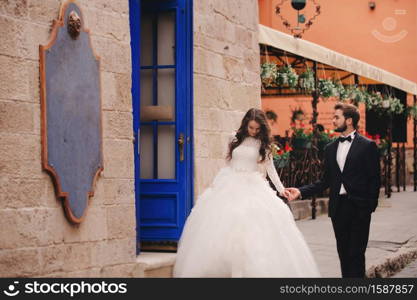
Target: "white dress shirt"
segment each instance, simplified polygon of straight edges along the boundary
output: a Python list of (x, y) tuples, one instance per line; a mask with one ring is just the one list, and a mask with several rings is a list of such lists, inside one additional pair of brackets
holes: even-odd
[[(352, 140), (351, 142), (346, 141), (344, 142), (339, 142), (336, 159), (340, 169), (342, 173), (343, 171), (346, 160), (347, 155), (353, 142), (354, 136), (355, 138), (355, 133), (356, 131), (351, 132), (348, 136), (343, 136), (346, 137), (351, 136)], [(339, 194), (342, 195), (347, 193), (344, 187), (343, 183), (342, 182), (341, 188)]]

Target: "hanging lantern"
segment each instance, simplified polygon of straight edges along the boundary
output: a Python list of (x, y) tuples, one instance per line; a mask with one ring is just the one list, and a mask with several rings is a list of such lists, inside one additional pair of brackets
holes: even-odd
[(299, 11), (305, 8), (306, 4), (306, 0), (293, 0), (291, 1), (291, 5), (295, 10)]

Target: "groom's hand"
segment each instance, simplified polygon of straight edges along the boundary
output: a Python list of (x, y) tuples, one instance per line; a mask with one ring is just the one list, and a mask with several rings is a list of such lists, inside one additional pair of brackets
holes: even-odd
[(285, 191), (289, 193), (289, 195), (288, 200), (291, 201), (296, 199), (300, 197), (301, 193), (299, 189), (295, 188), (286, 188)]

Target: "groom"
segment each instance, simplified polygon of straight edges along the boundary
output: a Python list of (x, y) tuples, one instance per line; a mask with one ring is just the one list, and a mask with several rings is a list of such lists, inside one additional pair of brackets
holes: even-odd
[(336, 239), (338, 253), (341, 265), (342, 277), (365, 277), (365, 252), (367, 247), (371, 217), (377, 206), (380, 186), (380, 174), (379, 153), (375, 142), (364, 137), (357, 133), (358, 124), (360, 117), (359, 111), (353, 104), (336, 104), (333, 120), (335, 131), (340, 132), (341, 136), (335, 141), (326, 146), (324, 160), (324, 173), (321, 179), (315, 183), (298, 188), (286, 188), (290, 193), (290, 201), (299, 197), (306, 198), (330, 188), (329, 209), (328, 213), (331, 218)]

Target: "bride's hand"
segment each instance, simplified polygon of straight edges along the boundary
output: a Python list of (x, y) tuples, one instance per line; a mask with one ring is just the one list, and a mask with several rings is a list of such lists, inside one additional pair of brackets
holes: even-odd
[(279, 195), (282, 197), (287, 198), (287, 200), (290, 196), (290, 192), (286, 190), (282, 190), (284, 191), (281, 191)]

